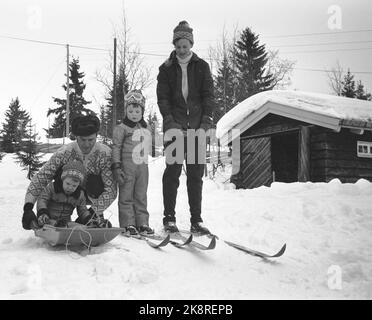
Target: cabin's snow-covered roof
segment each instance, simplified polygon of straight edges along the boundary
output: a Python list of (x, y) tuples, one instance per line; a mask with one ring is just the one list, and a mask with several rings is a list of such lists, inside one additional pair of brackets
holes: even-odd
[(341, 127), (362, 128), (372, 130), (372, 102), (356, 99), (317, 93), (283, 90), (274, 90), (259, 93), (248, 98), (240, 103), (221, 118), (217, 125), (217, 137), (226, 141), (236, 138), (233, 136), (227, 139), (228, 132), (233, 129), (246, 130), (269, 113), (276, 114), (321, 126), (327, 127), (339, 131)]

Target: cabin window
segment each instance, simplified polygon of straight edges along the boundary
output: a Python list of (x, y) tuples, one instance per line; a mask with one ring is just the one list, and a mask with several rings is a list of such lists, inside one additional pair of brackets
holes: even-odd
[(372, 142), (361, 141), (357, 141), (357, 153), (358, 157), (371, 157), (372, 159)]

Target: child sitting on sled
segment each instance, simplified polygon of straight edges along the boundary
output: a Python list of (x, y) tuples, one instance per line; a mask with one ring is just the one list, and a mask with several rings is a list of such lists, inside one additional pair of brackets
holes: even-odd
[[(102, 226), (98, 225), (91, 213), (87, 208), (85, 195), (83, 190), (81, 187), (86, 175), (86, 171), (83, 165), (80, 161), (74, 160), (63, 166), (63, 170), (61, 175), (61, 179), (57, 179), (56, 181), (49, 183), (39, 196), (37, 203), (37, 221), (39, 228), (46, 224), (52, 225), (58, 227), (73, 227), (79, 224), (86, 225), (90, 227), (104, 227), (107, 225)], [(75, 208), (77, 209), (78, 218), (75, 223), (71, 221), (71, 216)]]
[(151, 133), (146, 129), (147, 125), (143, 118), (145, 106), (145, 99), (140, 90), (131, 90), (124, 98), (125, 103), (124, 116), (123, 122), (115, 127), (113, 135), (112, 168), (114, 177), (119, 184), (119, 223), (121, 228), (125, 228), (126, 232), (130, 235), (138, 235), (138, 233), (153, 234), (154, 232), (149, 226), (149, 215), (147, 208), (148, 169), (147, 158), (151, 142)]

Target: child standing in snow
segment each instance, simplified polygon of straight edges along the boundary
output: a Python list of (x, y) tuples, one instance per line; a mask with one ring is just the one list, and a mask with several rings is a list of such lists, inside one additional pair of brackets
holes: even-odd
[(71, 215), (76, 207), (78, 216), (77, 223), (93, 225), (94, 218), (86, 206), (86, 201), (84, 193), (81, 187), (86, 175), (86, 170), (81, 162), (75, 160), (64, 165), (61, 178), (53, 182), (49, 183), (40, 195), (37, 201), (37, 222), (39, 227), (41, 227), (45, 224), (47, 224), (59, 227), (70, 227), (76, 224), (71, 221)]
[(147, 210), (148, 167), (147, 160), (151, 138), (150, 132), (146, 129), (147, 125), (143, 118), (145, 106), (145, 99), (140, 90), (131, 90), (125, 97), (125, 102), (124, 118), (123, 122), (115, 127), (113, 137), (113, 160), (112, 168), (114, 177), (119, 184), (119, 221), (120, 227), (125, 228), (127, 233), (131, 235), (136, 235), (140, 233), (153, 234), (154, 232), (149, 226), (149, 214)]

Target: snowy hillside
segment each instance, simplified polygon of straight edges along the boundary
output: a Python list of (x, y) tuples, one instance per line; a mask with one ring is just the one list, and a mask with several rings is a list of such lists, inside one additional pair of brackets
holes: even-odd
[[(26, 175), (13, 160), (12, 155), (6, 155), (0, 164), (0, 206), (1, 210), (0, 231), (0, 299), (13, 299), (196, 299), (372, 299), (372, 184), (362, 179), (355, 184), (342, 184), (335, 179), (329, 183), (274, 183), (270, 188), (262, 187), (251, 190), (234, 190), (228, 185), (206, 179), (203, 198), (203, 215), (206, 225), (221, 238), (215, 250), (204, 252), (189, 248), (179, 249), (169, 245), (160, 250), (152, 248), (142, 241), (119, 236), (110, 243), (82, 254), (50, 247), (30, 231), (23, 230), (21, 224), (23, 201), (28, 182)], [(150, 183), (148, 197), (151, 225), (157, 230), (161, 229), (162, 209), (161, 178), (165, 160), (161, 158), (150, 162)], [(287, 252), (278, 260), (266, 261), (246, 254), (226, 245), (221, 239), (237, 242), (249, 247), (273, 253), (287, 242)], [(189, 219), (185, 181), (183, 175), (177, 205), (178, 226), (189, 228)], [(105, 214), (116, 227), (118, 226), (116, 201)]]

